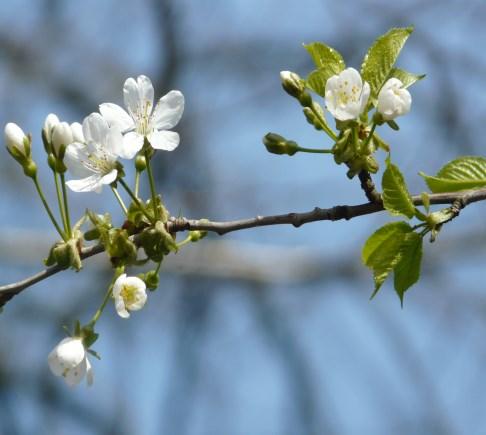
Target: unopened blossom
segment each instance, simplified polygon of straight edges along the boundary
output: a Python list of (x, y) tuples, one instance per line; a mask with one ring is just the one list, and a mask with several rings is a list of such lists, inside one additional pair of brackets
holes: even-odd
[(43, 129), (45, 137), (49, 143), (52, 141), (52, 133), (53, 129), (56, 125), (60, 123), (60, 121), (56, 114), (50, 113), (46, 118), (44, 124)]
[(117, 160), (119, 157), (126, 158), (126, 153), (123, 146), (122, 136), (120, 132), (117, 128), (110, 128), (104, 118), (99, 113), (93, 113), (84, 119), (82, 129), (82, 137), (76, 132), (77, 139), (84, 138), (84, 142), (74, 142), (67, 147), (64, 162), (72, 175), (78, 178), (66, 182), (69, 188), (76, 192), (86, 192), (90, 191), (101, 192), (103, 185), (110, 184), (116, 180), (118, 173), (117, 167), (118, 165)]
[(342, 121), (357, 119), (366, 107), (370, 93), (370, 87), (368, 83), (363, 81), (358, 71), (353, 68), (347, 68), (338, 75), (334, 75), (327, 80), (325, 88), (325, 99), (326, 107), (335, 119)]
[(80, 337), (67, 337), (60, 342), (51, 352), (48, 357), (48, 364), (50, 369), (55, 376), (62, 376), (67, 384), (72, 387), (78, 385), (86, 376), (88, 385), (93, 384), (93, 371), (90, 363), (87, 357), (87, 352)]
[(30, 154), (30, 147), (26, 147), (26, 142), (28, 142), (28, 138), (23, 131), (17, 124), (13, 123), (7, 123), (4, 129), (5, 141), (6, 145), (8, 149), (11, 153), (19, 153), (25, 157), (28, 157)]
[(154, 109), (154, 91), (151, 79), (141, 74), (137, 79), (129, 78), (125, 81), (123, 91), (125, 104), (127, 111), (115, 104), (105, 103), (100, 105), (100, 112), (108, 122), (110, 126), (116, 126), (124, 133), (124, 141), (133, 156), (142, 148), (146, 137), (153, 148), (168, 151), (174, 150), (179, 144), (180, 139), (178, 133), (169, 130), (176, 126), (182, 116), (184, 108), (184, 95), (179, 91), (173, 90), (161, 98)]
[(408, 90), (404, 88), (403, 84), (398, 78), (390, 78), (383, 86), (378, 95), (377, 111), (381, 114), (384, 120), (389, 121), (399, 116), (407, 114), (410, 110), (412, 101), (412, 97)]
[(113, 296), (116, 310), (119, 316), (123, 318), (128, 318), (130, 315), (130, 311), (140, 310), (145, 304), (147, 299), (146, 288), (146, 284), (139, 277), (128, 276), (125, 274), (121, 274), (114, 283), (113, 290)]
[(53, 126), (51, 132), (51, 141), (54, 153), (58, 157), (61, 147), (66, 147), (73, 142), (73, 135), (71, 127), (67, 122), (60, 122)]

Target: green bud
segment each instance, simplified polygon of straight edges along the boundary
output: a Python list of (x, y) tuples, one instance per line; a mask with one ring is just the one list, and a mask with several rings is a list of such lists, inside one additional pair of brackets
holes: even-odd
[(322, 130), (322, 126), (313, 112), (310, 107), (304, 107), (303, 111), (304, 115), (306, 118), (307, 122), (313, 126), (317, 130)]
[(288, 71), (281, 71), (280, 74), (283, 89), (290, 95), (294, 97), (299, 99), (301, 95), (305, 89), (305, 82), (300, 78), (298, 74)]
[(82, 268), (82, 264), (80, 256), (79, 246), (80, 242), (79, 239), (72, 238), (66, 242), (62, 241), (56, 243), (51, 249), (49, 253), (48, 258), (44, 260), (45, 266), (52, 266), (56, 264), (62, 268), (66, 269), (70, 267), (78, 271)]
[(191, 242), (196, 242), (202, 239), (207, 236), (207, 231), (204, 231), (197, 230), (193, 231), (190, 231), (189, 233), (189, 237)]
[(141, 172), (142, 172), (146, 169), (147, 165), (147, 164), (145, 156), (138, 154), (135, 159), (135, 165), (136, 171)]
[(152, 270), (147, 272), (143, 278), (143, 280), (149, 290), (156, 290), (159, 284), (159, 273), (154, 270)]
[(269, 133), (263, 137), (263, 142), (268, 152), (275, 154), (283, 155), (284, 154), (292, 156), (297, 152), (299, 147), (296, 142), (292, 141), (288, 141), (283, 137), (277, 134), (273, 133)]
[(54, 154), (49, 152), (47, 161), (50, 168), (54, 171), (56, 171), (56, 158)]
[(137, 259), (137, 247), (129, 238), (128, 232), (125, 229), (113, 228), (108, 231), (108, 242), (105, 248), (114, 267), (118, 267), (133, 264)]
[(364, 169), (371, 173), (376, 173), (379, 169), (379, 165), (375, 158), (374, 157), (370, 155), (371, 156), (366, 156), (363, 170)]
[(33, 160), (31, 159), (29, 159), (23, 166), (24, 174), (27, 176), (31, 178), (35, 178), (37, 173), (37, 166)]
[(300, 103), (303, 107), (311, 107), (313, 102), (311, 95), (308, 92), (304, 91), (299, 95), (298, 99)]

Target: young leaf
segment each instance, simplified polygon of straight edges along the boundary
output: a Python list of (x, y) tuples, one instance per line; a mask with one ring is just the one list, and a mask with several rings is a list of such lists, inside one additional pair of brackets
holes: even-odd
[(329, 74), (329, 73), (323, 70), (313, 70), (308, 76), (305, 83), (307, 88), (308, 88), (320, 96), (324, 98), (325, 96), (325, 88), (327, 81), (333, 74)]
[(333, 71), (331, 75), (339, 74), (345, 67), (345, 63), (340, 53), (334, 49), (322, 43), (318, 42), (314, 42), (306, 45), (304, 43), (304, 47), (308, 52), (312, 58), (315, 64), (317, 69), (328, 69)]
[(425, 180), (429, 188), (433, 193), (450, 192), (471, 189), (481, 188), (486, 186), (486, 158), (474, 156), (461, 157), (452, 161), (447, 164), (438, 172), (436, 176), (429, 176), (421, 172), (419, 173)]
[(375, 288), (371, 298), (374, 297), (387, 277), (401, 257), (401, 247), (406, 235), (412, 232), (412, 228), (405, 222), (395, 222), (384, 225), (368, 238), (363, 248), (362, 255), (362, 260), (365, 265), (372, 269), (375, 283)]
[(412, 85), (418, 81), (423, 79), (426, 75), (425, 74), (419, 75), (414, 74), (398, 68), (392, 68), (391, 72), (385, 81), (391, 78), (398, 78), (403, 84), (403, 88), (407, 88)]
[(362, 63), (361, 72), (362, 78), (369, 83), (371, 90), (371, 99), (374, 100), (377, 98), (379, 91), (389, 75), (394, 65), (403, 46), (413, 30), (412, 26), (405, 28), (393, 28), (386, 33), (378, 38), (369, 49)]
[(403, 177), (398, 167), (388, 161), (387, 166), (382, 178), (382, 187), (383, 191), (382, 195), (384, 207), (393, 215), (403, 215), (410, 219), (415, 215), (415, 208)]
[(318, 68), (310, 73), (306, 80), (306, 86), (324, 98), (325, 90), (325, 86), (328, 80), (331, 76), (339, 74), (345, 67), (345, 63), (341, 55), (335, 50), (322, 43), (316, 42), (304, 46), (311, 56), (316, 66)]
[(420, 274), (420, 270), (422, 255), (422, 244), (423, 238), (420, 234), (413, 232), (409, 232), (405, 237), (401, 246), (401, 252), (400, 259), (396, 264), (394, 268), (394, 286), (403, 306), (403, 300), (404, 294), (407, 290), (409, 288), (418, 281)]

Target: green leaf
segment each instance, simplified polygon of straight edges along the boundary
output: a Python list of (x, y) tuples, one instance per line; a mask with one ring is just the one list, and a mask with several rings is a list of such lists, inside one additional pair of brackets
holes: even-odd
[(486, 158), (475, 156), (466, 156), (454, 160), (445, 165), (435, 176), (429, 176), (421, 172), (419, 173), (425, 180), (429, 188), (433, 193), (452, 192), (464, 190), (481, 188), (486, 186)]
[(304, 46), (311, 56), (317, 68), (317, 69), (310, 73), (306, 80), (306, 86), (319, 95), (323, 97), (325, 96), (325, 86), (328, 79), (332, 76), (340, 73), (345, 67), (345, 63), (340, 53), (323, 43), (315, 42)]
[(403, 300), (404, 294), (411, 286), (417, 282), (420, 276), (420, 270), (422, 255), (422, 246), (423, 238), (419, 233), (411, 232), (406, 234), (400, 249), (400, 259), (396, 264), (394, 268), (394, 286), (403, 306)]
[(371, 298), (374, 297), (387, 277), (401, 257), (401, 247), (406, 235), (412, 232), (412, 229), (408, 223), (403, 222), (395, 222), (384, 225), (368, 238), (363, 248), (362, 255), (362, 260), (365, 265), (372, 269), (375, 283), (375, 288)]
[(398, 68), (392, 68), (391, 72), (385, 81), (391, 78), (396, 78), (400, 80), (403, 84), (404, 88), (408, 88), (409, 87), (418, 81), (422, 80), (426, 76), (425, 74), (417, 75)]
[(315, 64), (317, 69), (332, 69), (334, 72), (330, 75), (339, 74), (345, 67), (345, 63), (340, 53), (334, 49), (330, 47), (325, 44), (318, 42), (313, 42), (315, 43), (304, 44), (304, 48), (306, 49), (312, 58)]
[(398, 167), (388, 161), (387, 166), (382, 178), (382, 187), (383, 191), (382, 195), (384, 207), (393, 215), (403, 215), (410, 219), (415, 215), (415, 208), (413, 204), (412, 199), (409, 193), (404, 179)]
[(391, 72), (400, 52), (413, 30), (412, 26), (406, 28), (393, 28), (383, 35), (378, 38), (369, 49), (362, 63), (361, 72), (362, 78), (369, 83), (371, 90), (371, 97), (372, 101), (377, 98), (379, 91)]

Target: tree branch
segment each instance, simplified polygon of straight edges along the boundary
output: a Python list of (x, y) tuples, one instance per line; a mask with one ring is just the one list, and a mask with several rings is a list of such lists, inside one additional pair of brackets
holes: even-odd
[[(356, 217), (376, 213), (384, 210), (382, 200), (375, 202), (370, 202), (357, 205), (340, 205), (325, 209), (317, 207), (310, 211), (299, 213), (294, 212), (285, 214), (265, 216), (258, 216), (253, 218), (222, 222), (210, 221), (204, 219), (196, 220), (172, 217), (167, 224), (168, 231), (173, 233), (190, 230), (198, 230), (214, 232), (220, 235), (235, 231), (252, 228), (275, 225), (291, 225), (298, 227), (309, 222), (324, 221), (349, 220)], [(486, 200), (486, 188), (482, 189), (450, 193), (429, 194), (430, 204), (452, 204), (452, 210), (455, 216), (459, 215), (460, 210), (471, 203)], [(5, 285), (0, 287), (0, 308), (13, 297), (29, 287), (63, 270), (58, 266), (53, 266), (21, 281)], [(81, 258), (85, 259), (105, 251), (102, 245), (95, 245), (81, 249)], [(414, 205), (424, 205), (421, 195), (417, 195), (412, 197)], [(136, 243), (136, 234), (134, 238)]]

